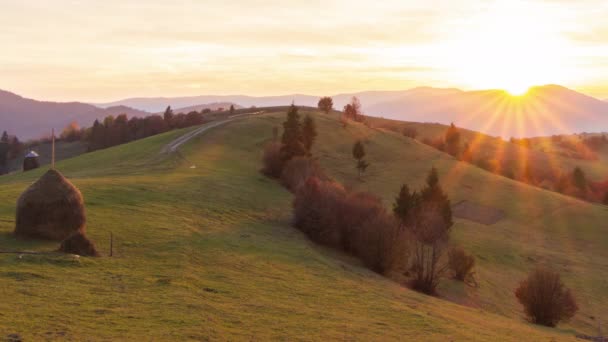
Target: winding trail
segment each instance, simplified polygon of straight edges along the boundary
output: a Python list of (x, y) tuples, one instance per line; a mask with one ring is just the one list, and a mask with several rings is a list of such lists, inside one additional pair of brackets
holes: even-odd
[(175, 153), (180, 146), (186, 143), (197, 136), (203, 133), (212, 128), (214, 128), (227, 123), (243, 117), (262, 114), (263, 110), (259, 112), (249, 113), (233, 115), (224, 120), (214, 121), (203, 125), (198, 128), (183, 135), (177, 138), (166, 145), (161, 149), (160, 154), (168, 154)]

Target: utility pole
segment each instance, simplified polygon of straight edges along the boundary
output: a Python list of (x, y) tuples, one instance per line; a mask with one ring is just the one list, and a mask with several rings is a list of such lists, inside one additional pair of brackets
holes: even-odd
[(55, 170), (55, 140), (54, 129), (52, 129), (52, 152), (51, 169)]

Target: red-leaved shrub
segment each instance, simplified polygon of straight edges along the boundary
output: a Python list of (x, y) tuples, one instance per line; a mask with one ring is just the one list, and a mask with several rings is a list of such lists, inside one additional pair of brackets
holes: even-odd
[(454, 278), (461, 281), (465, 281), (472, 273), (473, 268), (475, 264), (475, 259), (472, 255), (468, 254), (465, 250), (459, 247), (453, 247), (448, 254), (448, 265), (453, 274)]
[(552, 327), (556, 326), (559, 322), (567, 320), (574, 316), (578, 309), (575, 299), (570, 290), (564, 286), (558, 273), (545, 268), (538, 268), (530, 273), (527, 279), (523, 280), (515, 292), (516, 297), (524, 307), (527, 316), (533, 323)]
[(298, 189), (294, 202), (294, 222), (295, 226), (316, 242), (340, 249), (359, 258), (368, 267), (378, 273), (386, 273), (394, 267), (407, 256), (408, 242), (407, 233), (400, 230), (394, 218), (388, 214), (378, 198), (368, 193), (349, 193), (340, 185), (334, 182), (321, 180), (315, 177), (311, 177)]
[(283, 167), (283, 162), (280, 155), (281, 144), (277, 142), (272, 142), (267, 144), (264, 148), (262, 161), (263, 161), (262, 173), (270, 177), (279, 178), (281, 174)]
[(308, 157), (294, 157), (284, 165), (281, 175), (281, 182), (285, 187), (295, 193), (309, 178), (314, 177), (324, 181), (328, 179), (316, 161)]
[(340, 246), (339, 225), (339, 219), (337, 212), (346, 195), (346, 191), (339, 183), (322, 181), (314, 177), (307, 180), (304, 186), (300, 187), (296, 193), (293, 205), (294, 211), (294, 225), (308, 236), (313, 241), (333, 247), (337, 248)]

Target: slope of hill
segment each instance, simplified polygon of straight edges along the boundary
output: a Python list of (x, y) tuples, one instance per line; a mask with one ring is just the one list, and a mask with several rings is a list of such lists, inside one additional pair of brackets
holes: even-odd
[[(432, 164), (439, 169), (443, 183), (454, 203), (463, 200), (504, 210), (505, 218), (492, 227), (457, 218), (452, 239), (477, 255), (479, 289), (466, 288), (446, 280), (441, 293), (464, 306), (416, 293), (362, 268), (356, 261), (313, 244), (290, 225), (291, 194), (259, 174), (261, 148), (284, 119), (284, 113), (243, 119), (213, 130), (182, 146), (182, 157), (158, 155), (161, 147), (186, 131), (176, 131), (60, 162), (57, 167), (81, 189), (87, 203), (88, 233), (102, 251), (108, 251), (110, 231), (115, 237), (116, 256), (96, 259), (0, 254), (0, 287), (4, 296), (0, 304), (1, 312), (12, 312), (0, 321), (0, 331), (19, 334), (25, 339), (91, 339), (360, 340), (573, 340), (574, 332), (594, 333), (608, 300), (605, 284), (607, 236), (600, 227), (608, 218), (606, 209), (523, 185), (479, 170), (400, 135), (352, 123), (343, 130), (336, 115), (315, 114), (320, 132), (314, 153), (328, 172), (347, 185), (379, 194), (388, 206), (402, 181), (419, 187)], [(560, 270), (578, 298), (581, 310), (573, 322), (557, 329), (538, 328), (525, 322), (512, 293), (518, 281), (537, 263), (549, 263)], [(29, 173), (0, 177), (0, 250), (49, 250), (57, 247), (53, 243), (15, 240), (11, 234), (16, 200), (20, 192), (44, 171), (40, 170)], [(371, 166), (362, 183), (357, 180), (351, 149), (354, 139), (365, 138)]]
[[(235, 109), (242, 109), (243, 107), (237, 104), (230, 102), (212, 102), (214, 103), (201, 104), (187, 107), (175, 108), (173, 110), (174, 113), (188, 113), (193, 111), (200, 112), (206, 109), (213, 111), (217, 111), (221, 108), (225, 110), (229, 109), (231, 105), (235, 107)], [(164, 113), (164, 112), (159, 112), (159, 114)]]
[(249, 107), (254, 106), (258, 107), (275, 106), (283, 106), (287, 103), (295, 102), (299, 105), (312, 106), (316, 106), (319, 98), (316, 96), (293, 94), (293, 95), (258, 97), (239, 95), (210, 95), (183, 97), (134, 98), (96, 105), (104, 108), (109, 106), (124, 105), (143, 110), (155, 112), (160, 112), (165, 110), (168, 105), (174, 108), (180, 108), (196, 106), (203, 104), (220, 102), (237, 104), (243, 107)]
[(433, 165), (439, 169), (443, 185), (450, 195), (453, 204), (470, 203), (481, 216), (487, 208), (500, 211), (504, 216), (497, 224), (487, 225), (459, 218), (453, 230), (453, 239), (475, 254), (479, 264), (477, 270), (479, 289), (462, 288), (457, 284), (444, 284), (444, 295), (458, 302), (496, 312), (516, 319), (520, 317), (521, 309), (513, 295), (514, 290), (527, 271), (540, 264), (545, 264), (555, 268), (564, 275), (567, 283), (574, 288), (582, 310), (572, 323), (572, 327), (586, 329), (593, 334), (604, 306), (608, 303), (608, 287), (602, 286), (602, 279), (608, 270), (603, 264), (608, 257), (605, 249), (608, 244), (603, 223), (608, 217), (608, 211), (605, 206), (591, 204), (533, 187), (491, 174), (468, 164), (461, 162), (417, 142), (386, 131), (372, 131), (360, 125), (352, 125), (348, 127), (350, 135), (368, 140), (366, 147), (371, 165), (364, 182), (359, 182), (350, 151), (353, 142), (337, 134), (329, 134), (339, 130), (337, 125), (324, 133), (336, 138), (319, 144), (320, 162), (336, 177), (349, 187), (366, 190), (382, 196), (387, 206), (391, 204), (397, 193), (399, 185), (404, 182), (415, 188), (421, 187), (429, 168)]
[(22, 140), (50, 135), (52, 127), (58, 132), (71, 122), (75, 121), (82, 126), (90, 126), (95, 119), (104, 117), (108, 115), (117, 115), (122, 113), (126, 113), (130, 115), (144, 116), (149, 114), (142, 111), (122, 106), (112, 107), (106, 109), (102, 109), (89, 104), (74, 102), (68, 102), (64, 103), (56, 102), (47, 102), (28, 99), (12, 93), (0, 90), (0, 129), (9, 131), (10, 133), (18, 136)]
[[(551, 137), (533, 138), (535, 142), (531, 148), (527, 148), (500, 138), (461, 128), (461, 141), (463, 145), (470, 144), (475, 151), (475, 159), (473, 163), (479, 162), (477, 158), (483, 158), (492, 164), (499, 159), (503, 162), (502, 168), (509, 166), (516, 176), (522, 174), (528, 166), (535, 175), (559, 174), (561, 172), (570, 172), (576, 167), (580, 167), (592, 181), (605, 181), (608, 174), (608, 150), (604, 148), (599, 150), (597, 154), (598, 160), (587, 160), (573, 157), (569, 157), (567, 153), (562, 153), (555, 143), (545, 143)], [(408, 122), (379, 118), (369, 118), (373, 126), (401, 133), (405, 127), (414, 128), (418, 134), (417, 140), (422, 141), (426, 139), (431, 140), (444, 137), (446, 131), (449, 125), (434, 123)]]

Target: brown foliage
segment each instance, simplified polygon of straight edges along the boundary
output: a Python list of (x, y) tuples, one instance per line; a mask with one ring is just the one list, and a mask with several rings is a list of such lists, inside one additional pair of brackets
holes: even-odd
[(279, 178), (281, 175), (283, 167), (283, 163), (280, 152), (281, 148), (281, 144), (278, 142), (271, 142), (266, 145), (263, 152), (263, 156), (262, 160), (263, 162), (262, 173), (270, 177)]
[(533, 323), (552, 327), (556, 326), (559, 322), (567, 320), (574, 316), (578, 309), (575, 299), (570, 290), (564, 286), (558, 273), (545, 268), (538, 268), (529, 274), (528, 278), (522, 281), (515, 292), (516, 297), (524, 307), (527, 316)]
[(330, 97), (323, 97), (319, 100), (318, 104), (318, 108), (327, 114), (329, 114), (330, 111), (333, 110), (333, 99)]
[(344, 106), (343, 112), (346, 119), (355, 121), (359, 122), (363, 122), (365, 121), (365, 117), (362, 112), (361, 108), (362, 108), (361, 104), (358, 98), (356, 97), (352, 97), (351, 102)]
[(80, 127), (77, 122), (73, 121), (69, 125), (65, 127), (60, 136), (60, 139), (69, 142), (77, 141), (81, 139), (82, 137), (82, 131)]
[(469, 254), (463, 249), (459, 247), (454, 247), (449, 251), (448, 256), (449, 258), (448, 265), (453, 274), (454, 278), (461, 281), (465, 281), (468, 277), (472, 275), (472, 271), (475, 264), (475, 260), (474, 256)]
[(407, 127), (403, 128), (402, 134), (406, 137), (413, 139), (417, 139), (416, 138), (418, 134), (416, 128), (412, 127)]
[(281, 175), (281, 182), (285, 187), (295, 193), (310, 177), (315, 177), (321, 180), (326, 180), (328, 179), (316, 161), (308, 157), (294, 157), (284, 165)]
[(446, 152), (454, 157), (458, 157), (460, 153), (460, 133), (457, 127), (452, 123), (448, 128), (445, 133), (445, 140), (444, 138), (445, 144)]
[(340, 249), (361, 259), (366, 266), (378, 273), (385, 273), (393, 269), (402, 258), (407, 255), (408, 240), (405, 232), (399, 230), (397, 222), (388, 214), (378, 198), (368, 193), (349, 193), (340, 185), (334, 182), (320, 180), (313, 176), (297, 191), (294, 203), (294, 224), (314, 241), (329, 246)]
[(298, 189), (293, 203), (294, 213), (294, 226), (304, 232), (310, 239), (319, 243), (338, 248), (340, 244), (339, 227), (340, 223), (337, 211), (340, 205), (344, 200), (346, 196), (346, 191), (339, 183), (331, 182), (324, 182), (316, 178), (310, 178), (306, 181), (305, 185)]

